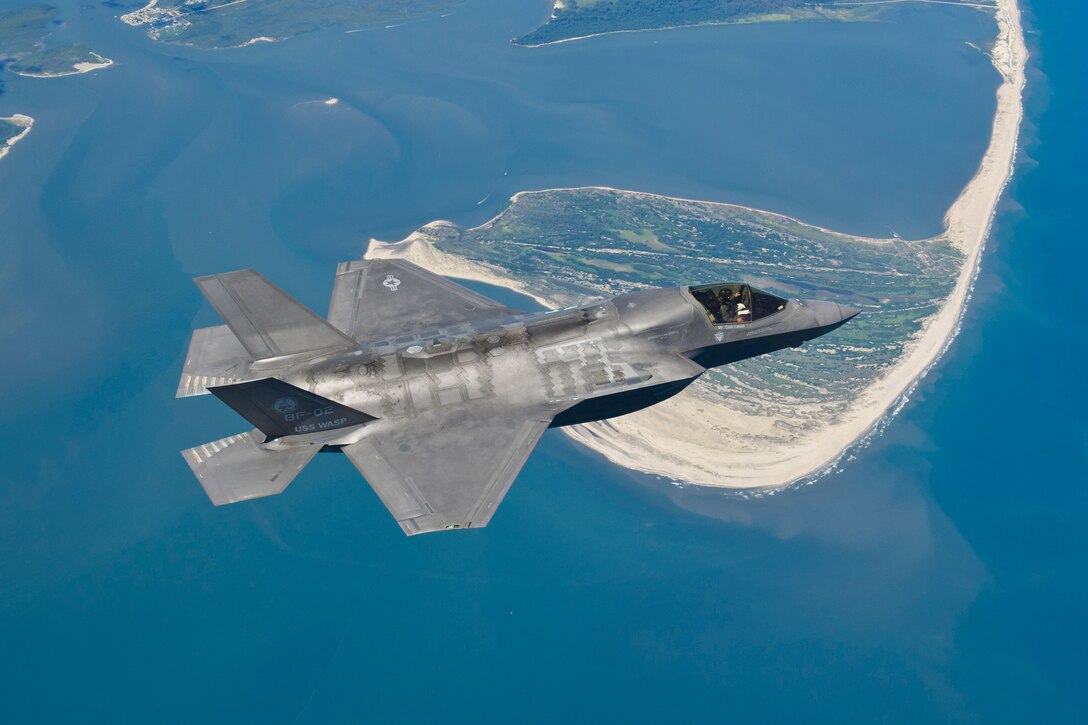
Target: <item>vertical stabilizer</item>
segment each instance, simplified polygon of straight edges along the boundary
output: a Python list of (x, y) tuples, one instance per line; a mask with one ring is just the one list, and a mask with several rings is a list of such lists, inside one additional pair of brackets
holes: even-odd
[(320, 433), (358, 425), (372, 421), (375, 417), (274, 378), (265, 378), (237, 384), (210, 388), (209, 391), (245, 418), (267, 436), (269, 440), (286, 436)]

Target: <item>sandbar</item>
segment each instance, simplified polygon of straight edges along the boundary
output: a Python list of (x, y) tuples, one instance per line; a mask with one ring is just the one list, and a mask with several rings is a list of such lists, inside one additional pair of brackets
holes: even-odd
[(34, 121), (32, 117), (21, 114), (15, 114), (8, 117), (0, 117), (0, 121), (5, 121), (23, 129), (21, 132), (10, 138), (0, 145), (0, 159), (7, 155), (10, 151), (17, 143), (28, 135), (33, 125)]

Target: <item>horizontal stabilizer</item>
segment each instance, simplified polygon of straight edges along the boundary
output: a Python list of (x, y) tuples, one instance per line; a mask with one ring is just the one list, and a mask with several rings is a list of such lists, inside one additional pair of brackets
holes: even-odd
[(265, 378), (231, 385), (210, 387), (209, 391), (245, 418), (267, 436), (269, 440), (285, 436), (318, 433), (359, 425), (376, 419), (375, 417), (274, 378)]
[(206, 394), (209, 386), (224, 385), (244, 381), (251, 360), (249, 354), (226, 325), (198, 329), (193, 332), (176, 395), (179, 398)]
[(298, 473), (321, 449), (320, 444), (284, 450), (267, 450), (260, 447), (254, 439), (254, 430), (185, 450), (182, 455), (215, 505), (219, 505), (282, 493)]
[(357, 345), (354, 341), (252, 269), (196, 278), (194, 281), (237, 338), (252, 361), (311, 352), (320, 352), (351, 349)]

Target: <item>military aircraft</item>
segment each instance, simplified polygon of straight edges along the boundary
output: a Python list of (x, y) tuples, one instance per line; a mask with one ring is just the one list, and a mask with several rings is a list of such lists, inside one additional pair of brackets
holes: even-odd
[(182, 455), (215, 505), (281, 493), (319, 451), (342, 451), (372, 487), (406, 534), (486, 526), (545, 429), (606, 419), (643, 409), (679, 393), (708, 369), (799, 344), (832, 331), (859, 312), (832, 302), (780, 298), (743, 283), (642, 290), (587, 304), (539, 312), (518, 312), (406, 261), (381, 259), (344, 262), (338, 268), (327, 319), (322, 319), (255, 271), (245, 270), (195, 278), (197, 286), (227, 324), (194, 331), (176, 396), (181, 397), (212, 393), (257, 428), (183, 451)]

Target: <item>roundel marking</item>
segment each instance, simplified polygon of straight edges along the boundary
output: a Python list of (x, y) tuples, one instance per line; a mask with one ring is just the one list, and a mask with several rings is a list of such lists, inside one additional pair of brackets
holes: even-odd
[(274, 401), (273, 408), (277, 414), (286, 414), (294, 411), (297, 407), (297, 400), (292, 397), (282, 397)]

